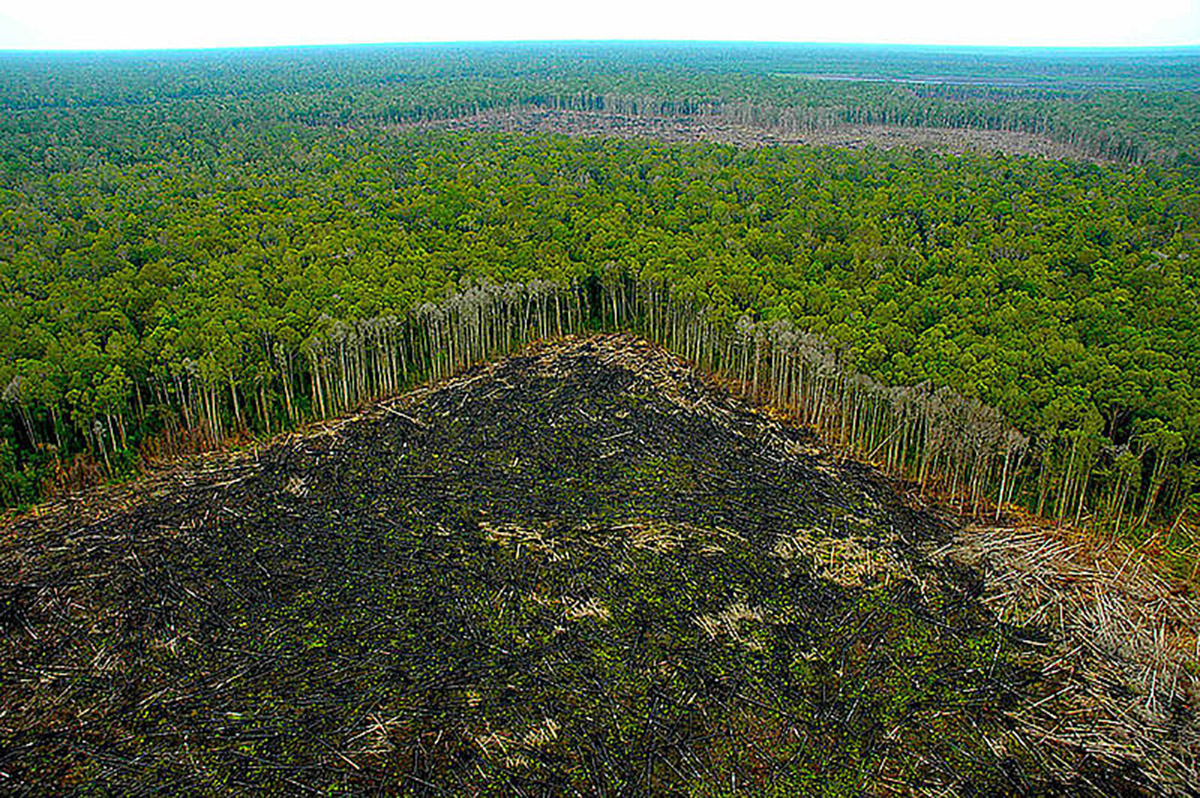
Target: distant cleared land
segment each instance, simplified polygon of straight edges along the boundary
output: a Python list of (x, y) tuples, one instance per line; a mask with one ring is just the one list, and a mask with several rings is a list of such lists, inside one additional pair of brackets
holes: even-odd
[(667, 142), (713, 141), (742, 147), (797, 145), (860, 149), (916, 148), (945, 153), (996, 153), (1110, 164), (1110, 159), (1095, 155), (1083, 148), (1055, 140), (1047, 136), (1017, 131), (964, 128), (916, 127), (835, 123), (820, 129), (801, 131), (768, 123), (738, 122), (716, 115), (640, 116), (600, 111), (549, 110), (533, 106), (487, 111), (449, 119), (401, 124), (398, 129), (438, 129), (442, 130), (517, 133), (556, 133), (573, 136), (596, 137), (611, 136), (630, 139), (654, 139)]

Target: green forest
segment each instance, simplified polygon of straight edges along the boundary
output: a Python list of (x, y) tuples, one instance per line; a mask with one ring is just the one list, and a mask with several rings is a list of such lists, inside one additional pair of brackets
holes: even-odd
[[(1056, 520), (1104, 524), (1128, 535), (1163, 534), (1169, 549), (1188, 549), (1188, 515), (1200, 508), (1200, 285), (1200, 131), (1200, 55), (1185, 50), (1111, 64), (1083, 55), (965, 54), (938, 58), (919, 49), (847, 54), (836, 48), (762, 48), (752, 60), (712, 47), (333, 48), (242, 53), (0, 56), (0, 499), (21, 507), (71, 488), (132, 474), (155, 459), (291, 429), (532, 340), (583, 329), (632, 328), (652, 337), (761, 399), (791, 408), (832, 440), (976, 507), (1010, 502)], [(621, 109), (632, 114), (695, 115), (726, 109), (808, 125), (847, 123), (1030, 131), (1078, 144), (1101, 162), (1076, 162), (992, 153), (945, 154), (915, 149), (760, 147), (410, 130), (394, 123), (518, 105)], [(919, 75), (935, 69), (959, 82), (884, 81), (875, 75)], [(981, 73), (1012, 78), (980, 84)]]

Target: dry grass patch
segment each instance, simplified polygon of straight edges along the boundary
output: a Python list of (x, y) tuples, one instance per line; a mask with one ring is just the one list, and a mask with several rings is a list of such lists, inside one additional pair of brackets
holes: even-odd
[(849, 588), (858, 588), (878, 584), (886, 586), (898, 579), (919, 580), (909, 563), (897, 556), (878, 539), (857, 536), (833, 537), (820, 530), (802, 529), (794, 533), (779, 535), (771, 551), (774, 556), (785, 561), (803, 561), (809, 563), (819, 577)]

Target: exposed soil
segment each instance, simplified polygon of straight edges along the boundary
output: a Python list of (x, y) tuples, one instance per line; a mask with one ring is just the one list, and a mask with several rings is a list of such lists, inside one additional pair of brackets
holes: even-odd
[[(1043, 627), (1000, 622), (984, 598), (985, 573), (944, 556), (958, 534), (950, 522), (916, 508), (883, 477), (823, 452), (805, 432), (771, 420), (694, 376), (679, 360), (628, 335), (550, 343), (371, 409), (361, 416), (206, 469), (146, 483), (140, 499), (111, 515), (79, 503), (0, 528), (0, 789), (7, 793), (324, 791), (498, 794), (726, 794), (730, 789), (777, 794), (1148, 794), (1189, 790), (1179, 773), (1151, 776), (1138, 747), (1111, 744), (1126, 731), (1101, 725), (1084, 741), (1040, 732), (1030, 717), (1060, 719), (1080, 706), (1069, 686), (1087, 676), (1052, 664), (1060, 655)], [(1194, 721), (1178, 702), (1153, 738), (1163, 751), (1186, 748)], [(1091, 685), (1096, 695), (1124, 695), (1124, 683)]]
[(603, 111), (578, 111), (520, 107), (428, 122), (401, 124), (398, 128), (442, 129), (446, 130), (529, 133), (559, 133), (572, 136), (653, 139), (669, 142), (713, 141), (744, 147), (783, 145), (824, 146), (851, 149), (923, 148), (933, 151), (960, 154), (970, 152), (1021, 155), (1099, 163), (1107, 162), (1069, 144), (1031, 133), (954, 128), (910, 127), (875, 125), (843, 125), (808, 131), (736, 123), (718, 115), (660, 116), (627, 115)]

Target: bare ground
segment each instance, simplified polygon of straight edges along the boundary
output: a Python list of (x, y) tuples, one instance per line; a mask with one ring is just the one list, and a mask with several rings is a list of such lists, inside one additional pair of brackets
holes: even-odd
[(767, 417), (697, 377), (678, 359), (630, 335), (551, 342), (254, 452), (147, 480), (103, 507), (91, 496), (0, 527), (0, 790), (10, 794), (288, 791), (510, 794), (715, 794), (730, 787), (748, 792), (859, 794), (1194, 794), (1197, 775), (1195, 596), (1156, 577), (1140, 561), (1017, 518), (999, 526), (969, 527), (916, 505), (880, 474), (824, 451), (808, 433)]
[(944, 153), (996, 153), (1099, 163), (1107, 162), (1070, 145), (1039, 135), (1010, 131), (994, 131), (965, 128), (935, 128), (874, 125), (845, 125), (810, 131), (797, 131), (774, 127), (739, 124), (717, 115), (647, 117), (600, 111), (571, 111), (523, 107), (481, 113), (452, 119), (396, 125), (396, 129), (429, 129), (521, 133), (558, 133), (571, 136), (649, 139), (680, 143), (710, 141), (744, 147), (798, 145), (859, 149), (921, 148)]

